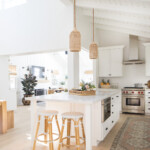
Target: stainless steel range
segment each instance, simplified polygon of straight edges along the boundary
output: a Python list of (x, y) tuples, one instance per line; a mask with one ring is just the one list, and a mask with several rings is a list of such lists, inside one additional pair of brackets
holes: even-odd
[(143, 87), (125, 87), (122, 91), (122, 112), (137, 113), (139, 113), (144, 114), (145, 112), (145, 91)]

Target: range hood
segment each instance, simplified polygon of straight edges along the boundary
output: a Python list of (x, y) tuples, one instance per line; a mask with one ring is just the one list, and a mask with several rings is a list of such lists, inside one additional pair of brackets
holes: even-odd
[(124, 61), (123, 64), (126, 65), (139, 64), (143, 64), (146, 63), (142, 60), (139, 60), (139, 54), (138, 43), (139, 41), (137, 36), (130, 35), (129, 44), (129, 57), (128, 61)]

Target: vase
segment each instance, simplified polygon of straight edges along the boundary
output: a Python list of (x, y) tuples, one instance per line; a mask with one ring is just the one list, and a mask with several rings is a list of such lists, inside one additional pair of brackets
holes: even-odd
[(30, 105), (30, 101), (25, 99), (27, 97), (32, 97), (32, 95), (24, 95), (24, 97), (22, 99), (22, 103), (25, 105)]

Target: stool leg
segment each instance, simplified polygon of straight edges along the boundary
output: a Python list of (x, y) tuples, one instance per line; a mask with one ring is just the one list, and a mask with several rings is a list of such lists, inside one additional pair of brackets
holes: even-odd
[(67, 145), (70, 145), (70, 139), (71, 127), (71, 119), (67, 119)]
[(33, 146), (33, 150), (35, 150), (37, 138), (40, 124), (41, 116), (38, 117), (38, 122), (36, 130), (34, 142)]
[(50, 141), (49, 146), (49, 150), (53, 150), (53, 139), (52, 126), (52, 120), (51, 117), (48, 121), (49, 131), (49, 143)]
[(58, 118), (56, 114), (55, 117), (55, 118), (58, 130), (59, 134), (60, 137), (60, 129), (58, 121)]
[(47, 141), (48, 126), (48, 118), (49, 117), (45, 116), (45, 132), (46, 136), (45, 134), (44, 137), (45, 144), (47, 144), (46, 140)]
[(62, 145), (63, 139), (62, 141), (64, 129), (65, 123), (65, 119), (62, 119), (62, 127), (60, 137), (59, 145), (58, 146), (58, 150), (60, 150)]
[(80, 150), (80, 141), (79, 128), (79, 121), (74, 121), (75, 126), (75, 130), (76, 144), (77, 148), (75, 149)]
[(85, 142), (85, 133), (83, 121), (83, 118), (79, 119), (81, 120), (82, 132), (82, 134)]

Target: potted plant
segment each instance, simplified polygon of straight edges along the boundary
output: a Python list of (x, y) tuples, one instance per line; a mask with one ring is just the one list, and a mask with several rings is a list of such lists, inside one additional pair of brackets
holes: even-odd
[(90, 91), (95, 89), (96, 88), (95, 85), (90, 82), (88, 83), (87, 81), (87, 83), (82, 80), (81, 84), (80, 82), (81, 91)]
[(36, 77), (31, 74), (25, 74), (24, 76), (24, 80), (23, 78), (21, 82), (23, 87), (22, 89), (24, 92), (24, 96), (22, 100), (23, 104), (26, 105), (30, 105), (30, 101), (24, 99), (27, 97), (30, 97), (34, 95), (34, 89), (37, 84), (37, 82)]

